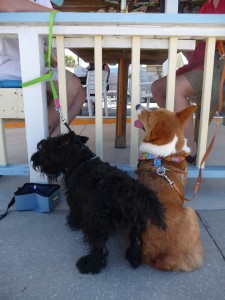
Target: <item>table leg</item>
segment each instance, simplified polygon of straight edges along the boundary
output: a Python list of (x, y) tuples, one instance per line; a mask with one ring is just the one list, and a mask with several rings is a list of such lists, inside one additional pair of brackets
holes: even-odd
[(115, 147), (118, 148), (125, 148), (126, 146), (126, 128), (127, 106), (127, 93), (128, 71), (128, 63), (124, 58), (120, 58), (119, 63), (118, 70), (118, 74), (117, 103), (116, 124), (116, 128)]

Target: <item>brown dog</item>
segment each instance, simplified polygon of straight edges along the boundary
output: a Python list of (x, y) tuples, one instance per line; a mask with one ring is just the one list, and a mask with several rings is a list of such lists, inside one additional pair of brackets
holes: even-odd
[(146, 231), (142, 236), (142, 256), (143, 262), (160, 270), (183, 271), (191, 271), (203, 265), (204, 251), (200, 238), (200, 230), (197, 216), (193, 208), (188, 207), (184, 208), (184, 189), (186, 181), (187, 169), (187, 165), (185, 157), (189, 154), (190, 150), (184, 137), (183, 132), (183, 127), (187, 119), (191, 117), (197, 106), (191, 106), (179, 112), (174, 113), (164, 109), (148, 110), (137, 104), (138, 121), (135, 121), (135, 126), (145, 130), (145, 136), (143, 141), (140, 146), (140, 157), (137, 172), (139, 181), (155, 191), (161, 203), (165, 206), (166, 222), (167, 228), (165, 231), (160, 229), (149, 223)]

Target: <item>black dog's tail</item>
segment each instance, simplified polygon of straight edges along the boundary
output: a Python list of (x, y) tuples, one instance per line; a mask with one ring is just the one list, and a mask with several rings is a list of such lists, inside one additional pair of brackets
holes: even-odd
[(144, 205), (146, 206), (140, 209), (145, 211), (146, 216), (155, 226), (160, 227), (165, 230), (166, 229), (165, 214), (165, 208), (163, 204), (161, 204), (155, 192), (144, 185), (140, 183), (139, 190), (140, 188), (138, 195), (143, 198), (139, 200), (139, 205)]

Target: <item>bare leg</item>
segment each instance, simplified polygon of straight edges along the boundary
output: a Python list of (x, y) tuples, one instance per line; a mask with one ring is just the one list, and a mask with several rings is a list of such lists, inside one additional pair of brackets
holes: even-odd
[(163, 77), (153, 82), (151, 86), (151, 90), (153, 97), (157, 103), (159, 107), (164, 108), (165, 108), (166, 102), (166, 93), (167, 77)]
[[(67, 90), (68, 112), (68, 122), (71, 123), (71, 122), (79, 113), (85, 101), (86, 97), (86, 93), (80, 82), (80, 79), (70, 72), (66, 70), (66, 84)], [(48, 109), (49, 131), (49, 135), (52, 136), (56, 136), (60, 134), (60, 121), (59, 114), (55, 109), (55, 104), (53, 100), (53, 98), (48, 105)], [(47, 91), (51, 93), (51, 90), (49, 82), (47, 85)], [(57, 82), (54, 82), (57, 90), (58, 90), (58, 86)]]
[[(189, 97), (196, 94), (196, 92), (188, 81), (185, 76), (181, 75), (176, 77), (175, 96), (175, 100), (174, 105), (175, 111), (179, 111), (191, 105), (189, 101), (188, 98)], [(164, 108), (166, 103), (166, 91), (167, 77), (163, 77), (152, 84), (151, 88), (153, 96), (159, 106)], [(194, 140), (194, 132), (193, 119), (189, 119), (186, 124), (184, 128), (184, 134), (188, 141), (188, 145), (191, 149), (191, 151), (190, 155), (193, 156), (196, 154), (196, 148)]]
[[(188, 81), (185, 76), (181, 75), (176, 77), (175, 98), (175, 111), (179, 111), (191, 105), (189, 100), (187, 98), (196, 94), (196, 92)], [(190, 155), (192, 156), (196, 155), (196, 147), (194, 139), (194, 129), (193, 118), (189, 118), (186, 123), (184, 127), (184, 134), (187, 139), (188, 143), (188, 147), (189, 146), (191, 150)]]

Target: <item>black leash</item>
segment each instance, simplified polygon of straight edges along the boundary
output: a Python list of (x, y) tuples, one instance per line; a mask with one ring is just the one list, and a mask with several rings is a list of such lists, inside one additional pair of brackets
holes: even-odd
[(70, 131), (68, 132), (73, 132), (73, 131), (70, 127), (67, 122), (62, 123), (66, 126), (65, 127)]
[(4, 218), (8, 213), (8, 211), (15, 203), (15, 196), (13, 196), (13, 197), (9, 203), (7, 207), (7, 208), (6, 212), (0, 215), (0, 220)]
[(15, 203), (15, 194), (22, 189), (21, 188), (20, 186), (15, 193), (14, 194), (14, 195), (10, 201), (7, 207), (6, 212), (0, 215), (0, 220), (4, 218), (8, 213), (8, 211)]

